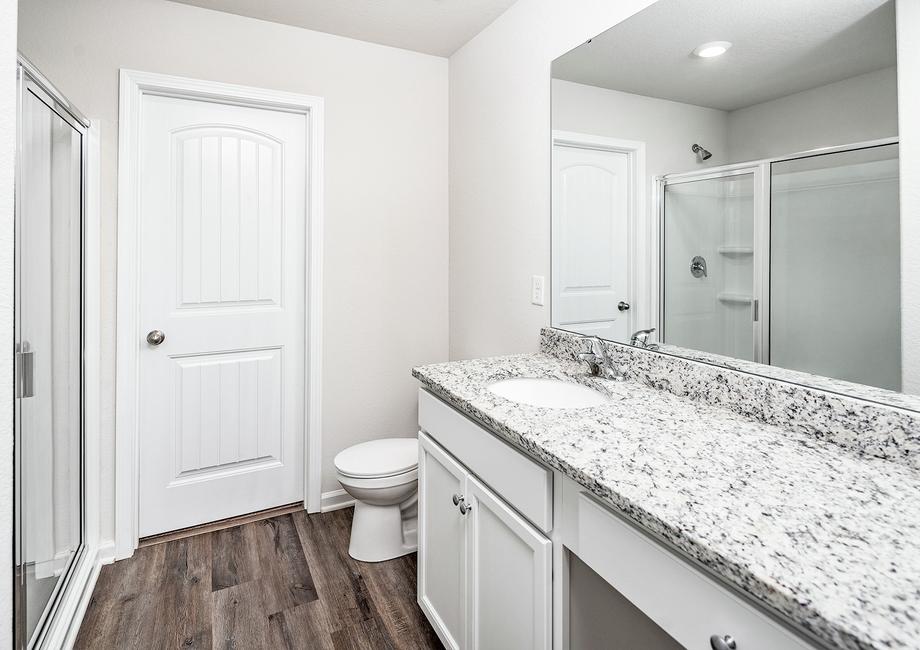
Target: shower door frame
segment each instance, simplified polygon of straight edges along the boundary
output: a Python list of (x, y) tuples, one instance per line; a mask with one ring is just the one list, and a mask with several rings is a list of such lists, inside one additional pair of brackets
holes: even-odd
[[(770, 268), (772, 172), (772, 164), (823, 155), (855, 151), (900, 143), (899, 135), (884, 138), (811, 149), (784, 155), (685, 172), (660, 175), (654, 177), (653, 210), (657, 217), (651, 220), (657, 230), (653, 235), (658, 241), (658, 246), (653, 247), (656, 257), (652, 262), (652, 286), (658, 290), (658, 312), (652, 320), (659, 329), (659, 341), (664, 339), (664, 277), (662, 271), (665, 241), (665, 189), (668, 184), (683, 183), (742, 174), (755, 170), (754, 278), (754, 299), (760, 299), (757, 306), (759, 327), (755, 330), (755, 362), (770, 365)], [(703, 351), (691, 351), (704, 355), (712, 355)], [(692, 354), (683, 356), (693, 358)]]
[[(665, 216), (665, 194), (667, 186), (752, 174), (754, 185), (752, 194), (753, 204), (753, 229), (752, 328), (753, 332), (752, 361), (762, 363), (769, 359), (769, 319), (763, 316), (769, 313), (770, 206), (770, 161), (755, 161), (708, 168), (702, 170), (656, 176), (654, 198), (657, 219), (652, 219), (657, 228), (658, 245), (655, 249), (658, 257), (653, 261), (653, 272), (656, 277), (652, 285), (658, 289), (658, 312), (653, 322), (657, 323), (660, 341), (666, 344), (665, 311), (665, 275), (663, 271), (666, 241)], [(709, 355), (714, 353), (699, 351)]]
[[(64, 637), (72, 639), (74, 631), (70, 620), (61, 620), (73, 616), (84, 602), (85, 586), (94, 582), (98, 567), (97, 558), (88, 535), (87, 518), (86, 433), (87, 407), (87, 335), (86, 308), (87, 300), (97, 298), (94, 291), (87, 296), (87, 264), (86, 253), (87, 237), (88, 177), (90, 173), (90, 140), (97, 136), (90, 123), (23, 55), (19, 53), (17, 69), (17, 120), (21, 121), (25, 93), (31, 93), (80, 134), (80, 310), (80, 422), (79, 437), (80, 541), (57, 581), (37, 623), (31, 640), (26, 633), (26, 613), (24, 609), (26, 586), (20, 575), (22, 522), (22, 473), (19, 441), (22, 435), (21, 398), (14, 392), (14, 591), (14, 645), (15, 649), (40, 648), (61, 643)], [(21, 291), (22, 274), (20, 264), (24, 253), (20, 244), (22, 209), (22, 180), (19, 168), (23, 143), (21, 129), (17, 129), (15, 186), (17, 199), (14, 208), (14, 286), (17, 299)], [(14, 314), (14, 341), (18, 342), (22, 330), (18, 315)], [(98, 269), (94, 262), (92, 276), (96, 278)]]

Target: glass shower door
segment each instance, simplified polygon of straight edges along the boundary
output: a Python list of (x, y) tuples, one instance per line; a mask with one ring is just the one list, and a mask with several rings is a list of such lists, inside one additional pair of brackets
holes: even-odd
[(897, 391), (901, 389), (900, 237), (898, 144), (886, 144), (799, 158), (772, 163), (771, 204), (771, 257), (770, 364)]
[(665, 179), (662, 192), (661, 309), (661, 342), (690, 349), (747, 360), (761, 360), (760, 339), (757, 326), (759, 298), (756, 265), (759, 261), (755, 243), (758, 224), (756, 194), (760, 173), (756, 168), (717, 173), (685, 175)]
[(17, 164), (15, 392), (16, 396), (16, 516), (17, 648), (33, 647), (41, 636), (42, 628), (82, 546), (82, 364), (81, 261), (83, 140), (84, 128), (22, 70), (20, 93), (19, 152)]

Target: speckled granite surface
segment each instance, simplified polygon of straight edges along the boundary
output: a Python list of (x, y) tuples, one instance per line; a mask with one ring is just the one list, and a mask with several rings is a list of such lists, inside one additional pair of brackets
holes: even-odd
[[(805, 433), (758, 422), (724, 407), (682, 397), (635, 382), (617, 383), (585, 377), (581, 365), (545, 353), (445, 363), (415, 368), (412, 374), (437, 396), (552, 467), (563, 472), (640, 525), (664, 539), (723, 578), (830, 645), (847, 649), (920, 648), (920, 473), (908, 465), (865, 455)], [(511, 377), (557, 377), (591, 385), (608, 394), (611, 401), (599, 407), (565, 410), (523, 406), (493, 395), (486, 387), (496, 380)]]
[[(830, 442), (864, 455), (892, 460), (920, 470), (920, 412), (892, 404), (884, 405), (872, 400), (877, 392), (896, 397), (900, 394), (866, 387), (854, 397), (832, 391), (831, 386), (841, 389), (847, 384), (824, 378), (828, 391), (795, 383), (802, 373), (760, 365), (756, 368), (770, 368), (770, 378), (751, 374), (752, 364), (738, 370), (651, 352), (605, 340), (606, 351), (617, 364), (625, 365), (629, 379), (673, 394), (729, 409), (741, 415)], [(547, 328), (541, 331), (541, 351), (569, 360), (575, 351), (584, 351), (586, 343), (577, 335), (557, 329)], [(901, 396), (903, 405), (917, 399), (913, 396)]]

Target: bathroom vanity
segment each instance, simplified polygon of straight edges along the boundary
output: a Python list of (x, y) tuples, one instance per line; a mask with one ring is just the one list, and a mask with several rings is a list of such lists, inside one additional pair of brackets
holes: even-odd
[[(635, 375), (624, 383), (588, 377), (570, 355), (545, 353), (427, 365), (413, 371), (424, 387), (419, 392), (420, 451), (418, 602), (448, 648), (570, 648), (611, 647), (762, 650), (788, 648), (920, 648), (916, 591), (920, 582), (920, 514), (911, 506), (920, 490), (920, 479), (911, 468), (755, 420), (725, 408), (652, 387)], [(489, 387), (512, 377), (559, 380), (590, 389), (604, 396), (599, 406), (551, 408), (508, 399)]]

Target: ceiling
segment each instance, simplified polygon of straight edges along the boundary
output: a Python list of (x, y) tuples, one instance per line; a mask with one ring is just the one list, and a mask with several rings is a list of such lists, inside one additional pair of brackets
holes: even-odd
[(502, 14), (516, 0), (172, 0), (177, 2), (259, 19), (440, 56), (449, 56)]
[[(890, 66), (896, 64), (894, 2), (890, 0), (662, 0), (554, 61), (552, 77), (601, 87), (730, 111)], [(707, 59), (691, 56), (692, 49), (708, 41), (731, 41), (733, 45), (724, 56)]]

